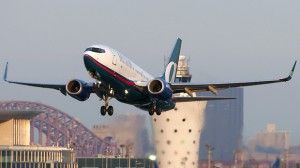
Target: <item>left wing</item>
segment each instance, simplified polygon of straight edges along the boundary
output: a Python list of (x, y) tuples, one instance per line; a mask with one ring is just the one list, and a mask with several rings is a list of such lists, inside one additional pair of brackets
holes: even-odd
[(296, 66), (297, 61), (296, 60), (291, 71), (288, 77), (276, 80), (260, 81), (254, 82), (250, 82), (230, 83), (219, 83), (205, 84), (201, 84), (181, 83), (170, 83), (170, 86), (174, 93), (178, 93), (183, 92), (188, 93), (192, 98), (193, 92), (195, 92), (210, 91), (216, 95), (218, 90), (222, 90), (230, 88), (248, 86), (259, 85), (275, 83), (284, 82), (291, 80)]

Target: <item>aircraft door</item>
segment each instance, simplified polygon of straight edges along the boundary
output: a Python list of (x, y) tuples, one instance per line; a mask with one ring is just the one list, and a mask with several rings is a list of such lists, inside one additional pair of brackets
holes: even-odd
[(117, 56), (115, 54), (113, 57), (112, 64), (117, 65)]

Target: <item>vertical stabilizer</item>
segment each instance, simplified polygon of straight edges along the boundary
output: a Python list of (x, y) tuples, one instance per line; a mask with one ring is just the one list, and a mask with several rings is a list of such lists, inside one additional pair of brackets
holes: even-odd
[(278, 156), (275, 161), (273, 163), (271, 167), (272, 168), (280, 168), (280, 159)]
[(173, 50), (171, 54), (165, 70), (161, 78), (167, 82), (173, 83), (175, 80), (177, 69), (178, 63), (180, 52), (182, 40), (179, 38), (178, 38), (175, 45)]

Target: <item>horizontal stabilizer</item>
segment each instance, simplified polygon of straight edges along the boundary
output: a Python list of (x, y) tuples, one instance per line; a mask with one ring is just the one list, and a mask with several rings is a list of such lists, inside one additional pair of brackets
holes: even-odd
[(229, 97), (224, 97), (208, 96), (209, 97), (205, 96), (206, 97), (202, 96), (200, 97), (174, 97), (171, 99), (175, 102), (185, 102), (200, 101), (216, 100), (224, 100), (229, 99), (227, 100), (235, 99), (237, 98)]

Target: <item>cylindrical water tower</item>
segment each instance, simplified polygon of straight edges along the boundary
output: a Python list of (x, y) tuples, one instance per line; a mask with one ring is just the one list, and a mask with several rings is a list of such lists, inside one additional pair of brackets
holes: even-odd
[[(176, 107), (172, 110), (165, 112), (158, 116), (154, 115), (151, 117), (154, 137), (154, 143), (156, 148), (157, 162), (160, 168), (184, 168), (182, 167), (191, 168), (198, 168), (199, 148), (200, 140), (200, 136), (204, 123), (204, 112), (206, 105), (206, 101), (198, 101), (196, 102), (184, 102), (176, 103)], [(191, 76), (189, 73), (189, 57), (180, 56), (176, 77), (176, 82), (190, 82)], [(189, 96), (186, 94), (182, 93), (175, 96)]]

